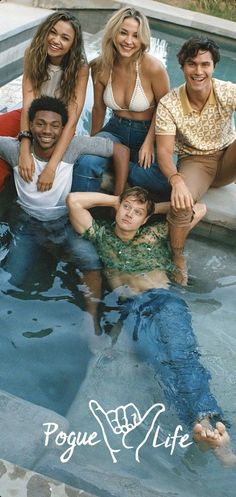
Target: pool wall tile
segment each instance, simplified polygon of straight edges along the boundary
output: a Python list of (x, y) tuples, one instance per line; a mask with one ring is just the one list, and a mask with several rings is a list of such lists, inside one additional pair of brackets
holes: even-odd
[(194, 233), (207, 238), (234, 246), (236, 245), (236, 185), (235, 183), (219, 188), (210, 188), (201, 201), (202, 202), (206, 203), (207, 208), (207, 212), (202, 222), (194, 228)]
[(4, 391), (0, 390), (0, 415), (1, 437), (1, 458), (9, 460), (13, 463), (23, 465), (32, 470), (36, 462), (46, 449), (44, 445), (44, 432), (43, 423), (52, 422), (57, 423), (62, 429), (66, 430), (69, 424), (67, 420), (55, 412), (22, 399), (14, 396)]

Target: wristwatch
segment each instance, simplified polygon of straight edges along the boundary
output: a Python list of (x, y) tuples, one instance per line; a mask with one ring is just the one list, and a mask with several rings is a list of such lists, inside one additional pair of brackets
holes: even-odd
[(32, 138), (32, 134), (31, 132), (27, 130), (22, 130), (24, 131), (20, 131), (17, 137), (20, 142), (22, 139), (23, 138), (27, 138), (31, 140), (32, 140), (33, 136)]

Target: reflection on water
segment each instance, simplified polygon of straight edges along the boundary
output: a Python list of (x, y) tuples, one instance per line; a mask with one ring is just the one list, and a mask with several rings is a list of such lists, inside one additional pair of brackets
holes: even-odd
[[(104, 295), (100, 306), (103, 334), (96, 336), (92, 318), (86, 307), (88, 289), (81, 278), (79, 270), (69, 261), (46, 251), (42, 259), (37, 252), (37, 261), (31, 271), (26, 285), (22, 287), (12, 286), (11, 275), (1, 268), (1, 331), (0, 388), (60, 414), (68, 419), (68, 430), (83, 433), (101, 432), (89, 409), (89, 401), (94, 398), (107, 410), (133, 402), (142, 414), (156, 402), (165, 402), (161, 383), (150, 365), (141, 361), (127, 346), (127, 338), (120, 328), (116, 327), (115, 292), (110, 292), (104, 281)], [(68, 464), (61, 464), (60, 459), (62, 449), (54, 444), (44, 450), (41, 442), (37, 463), (32, 462), (32, 468), (103, 497), (234, 497), (235, 471), (222, 469), (210, 453), (201, 453), (194, 444), (184, 450), (177, 446), (173, 454), (163, 446), (154, 449), (151, 436), (142, 449), (140, 464), (135, 459), (134, 449), (121, 448), (115, 465), (104, 442), (92, 446), (76, 447)], [(200, 345), (203, 362), (212, 373), (212, 389), (232, 426), (231, 431), (234, 447), (236, 447), (236, 426), (235, 393), (236, 389), (235, 358), (236, 343), (235, 327), (236, 254), (234, 249), (190, 238), (187, 245), (190, 274), (190, 288), (178, 290), (191, 308), (194, 328)], [(171, 36), (166, 40), (152, 42), (154, 46), (172, 73), (176, 72), (173, 54), (179, 42)], [(172, 432), (179, 423), (174, 411), (170, 410), (160, 417), (160, 443)], [(0, 232), (1, 247), (0, 259), (5, 260), (11, 238), (4, 214)], [(83, 119), (79, 131), (88, 133), (93, 89), (90, 85)], [(96, 53), (99, 39), (89, 40), (91, 48), (91, 59)], [(137, 438), (146, 434), (141, 426), (137, 433)]]
[[(117, 320), (115, 308), (116, 294), (105, 287), (100, 311), (102, 316), (103, 332), (101, 336), (95, 334), (92, 318), (86, 310), (87, 289), (80, 277), (80, 272), (67, 260), (62, 261), (45, 256), (44, 269), (33, 268), (26, 289), (14, 287), (10, 282), (10, 274), (1, 269), (1, 316), (2, 320), (0, 378), (0, 388), (65, 416), (69, 422), (69, 431), (93, 433), (97, 432), (102, 439), (98, 424), (89, 411), (89, 401), (94, 398), (105, 409), (112, 409), (133, 402), (143, 415), (154, 403), (165, 403), (162, 387), (151, 366), (141, 361), (127, 346), (127, 338), (120, 328), (115, 336), (109, 334)], [(171, 456), (169, 450), (162, 446), (154, 449), (151, 436), (140, 453), (141, 463), (136, 462), (134, 450), (123, 448), (117, 463), (113, 463), (104, 441), (93, 447), (76, 447), (70, 460), (65, 465), (59, 461), (63, 450), (52, 441), (50, 450), (46, 449), (34, 468), (37, 470), (103, 497), (160, 496), (191, 496), (233, 497), (235, 471), (219, 469), (219, 463), (208, 453), (201, 453), (194, 444), (184, 450), (177, 446)], [(231, 434), (236, 445), (236, 417), (234, 395), (236, 384), (235, 367), (235, 317), (236, 253), (231, 249), (191, 238), (187, 244), (190, 273), (190, 287), (178, 290), (191, 308), (194, 326), (200, 345), (203, 362), (212, 373), (212, 389), (224, 410), (226, 418), (232, 423)], [(160, 416), (161, 430), (157, 438), (160, 443), (173, 433), (179, 421), (173, 409)], [(3, 239), (3, 260), (6, 255), (8, 237), (5, 224), (2, 229)], [(141, 426), (136, 437), (146, 436)]]

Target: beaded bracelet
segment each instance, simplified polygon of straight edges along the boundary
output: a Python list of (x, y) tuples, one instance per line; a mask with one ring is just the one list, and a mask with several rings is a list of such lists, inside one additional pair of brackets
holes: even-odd
[(22, 130), (24, 131), (20, 131), (17, 137), (20, 142), (21, 142), (22, 138), (27, 138), (31, 140), (32, 140), (33, 136), (32, 138), (32, 133), (28, 130)]

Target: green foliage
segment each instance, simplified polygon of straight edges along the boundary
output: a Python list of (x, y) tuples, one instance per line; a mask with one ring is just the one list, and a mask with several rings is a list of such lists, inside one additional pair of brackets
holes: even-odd
[(221, 17), (228, 20), (236, 21), (236, 0), (157, 0), (163, 3), (177, 7), (184, 8), (211, 15), (214, 16)]
[(219, 4), (218, 0), (200, 0), (197, 2), (194, 3), (199, 3), (200, 8), (207, 10), (207, 9), (211, 9), (217, 7), (218, 7), (218, 2)]
[(196, 0), (193, 2), (189, 2), (189, 8), (196, 11), (205, 13), (211, 15), (221, 17), (232, 21), (236, 21), (236, 4), (235, 0)]

